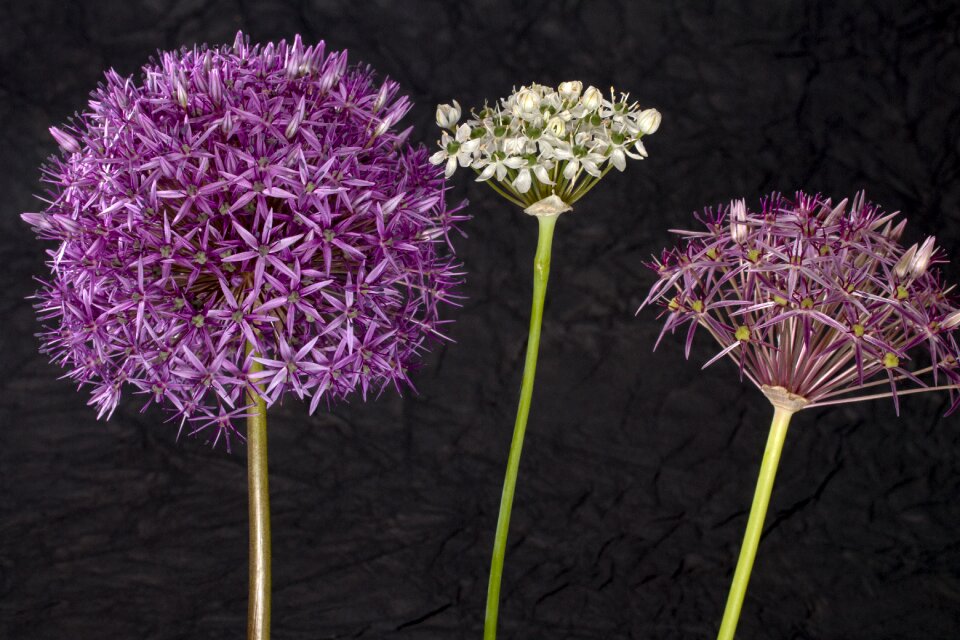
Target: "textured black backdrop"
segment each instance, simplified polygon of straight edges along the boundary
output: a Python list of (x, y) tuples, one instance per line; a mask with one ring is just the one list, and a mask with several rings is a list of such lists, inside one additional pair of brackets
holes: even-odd
[[(698, 370), (715, 348), (701, 341), (685, 363), (676, 339), (650, 353), (658, 326), (653, 313), (633, 314), (652, 279), (640, 263), (668, 240), (667, 227), (688, 225), (693, 209), (732, 198), (801, 187), (843, 197), (865, 187), (871, 199), (910, 215), (909, 241), (934, 233), (950, 255), (960, 247), (960, 12), (955, 2), (850, 3), (726, 2), (673, 7), (667, 2), (536, 0), (523, 3), (180, 0), (77, 2), (20, 0), (0, 12), (0, 286), (0, 638), (235, 638), (243, 636), (246, 605), (245, 459), (194, 441), (174, 442), (174, 429), (130, 399), (104, 424), (36, 350), (31, 275), (43, 273), (43, 249), (17, 215), (37, 207), (38, 165), (56, 148), (45, 129), (80, 108), (105, 67), (130, 75), (156, 50), (200, 42), (230, 42), (239, 27), (261, 41), (302, 33), (307, 41), (322, 39), (398, 80), (414, 98), (415, 138), (434, 144), (433, 105), (455, 97), (468, 106), (506, 94), (514, 84), (571, 80), (621, 88), (664, 113), (662, 129), (649, 140), (650, 159), (611, 176), (558, 225), (539, 376), (514, 515), (501, 618), (502, 638), (648, 639), (709, 638), (715, 634), (745, 520), (771, 411), (757, 391), (739, 383), (729, 364)], [(435, 348), (415, 380), (420, 392), (349, 404), (310, 418), (300, 403), (288, 400), (270, 415), (276, 638), (479, 638), (489, 554), (525, 343), (535, 223), (459, 174), (454, 193), (471, 199), (469, 237), (457, 243), (470, 277), (451, 332), (457, 343)], [(941, 419), (945, 399), (929, 395), (905, 399), (899, 420), (888, 401), (800, 413), (793, 423), (741, 626), (741, 637), (816, 639), (957, 638), (960, 627), (960, 417)]]

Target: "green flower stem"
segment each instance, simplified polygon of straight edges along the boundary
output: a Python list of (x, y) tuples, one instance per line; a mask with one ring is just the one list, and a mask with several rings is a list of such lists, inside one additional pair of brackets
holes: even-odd
[[(271, 538), (267, 457), (266, 404), (260, 395), (250, 390), (247, 398), (252, 406), (247, 421), (247, 453), (249, 517), (249, 567), (248, 640), (269, 640), (270, 634), (271, 587)], [(251, 373), (262, 371), (262, 365), (254, 360), (251, 366)]]
[(504, 482), (492, 556), (487, 598), (484, 633), (484, 640), (495, 640), (496, 634), (500, 590), (509, 524), (523, 442), (531, 403), (540, 338), (544, 303), (549, 273), (552, 239), (557, 216), (539, 216), (539, 234), (534, 266), (533, 299), (528, 341), (518, 408)]
[(718, 635), (718, 640), (733, 640), (758, 547), (780, 457), (789, 424), (794, 411), (776, 406), (761, 466), (758, 480), (745, 534)]

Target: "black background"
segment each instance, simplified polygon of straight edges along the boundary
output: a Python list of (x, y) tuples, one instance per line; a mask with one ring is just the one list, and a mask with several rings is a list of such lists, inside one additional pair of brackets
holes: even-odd
[[(650, 158), (611, 175), (558, 224), (537, 387), (514, 513), (501, 608), (501, 638), (652, 639), (714, 637), (743, 530), (771, 410), (727, 362), (699, 371), (716, 348), (701, 337), (686, 363), (677, 336), (650, 353), (659, 325), (652, 310), (633, 315), (653, 278), (641, 263), (670, 240), (666, 228), (690, 226), (692, 210), (734, 198), (803, 188), (840, 198), (866, 188), (869, 198), (910, 217), (906, 241), (934, 233), (949, 256), (960, 248), (960, 10), (955, 2), (693, 3), (602, 1), (457, 2), (229, 1), (70, 2), (35, 0), (0, 9), (0, 359), (0, 638), (238, 638), (245, 632), (247, 539), (244, 449), (211, 451), (201, 440), (174, 441), (176, 428), (129, 396), (106, 424), (37, 352), (31, 276), (43, 274), (43, 248), (17, 214), (38, 208), (39, 165), (56, 147), (45, 130), (80, 109), (107, 66), (130, 75), (155, 51), (198, 42), (227, 43), (240, 27), (260, 42), (301, 33), (308, 43), (321, 39), (399, 81), (418, 104), (405, 122), (415, 126), (413, 138), (434, 145), (433, 106), (456, 97), (465, 106), (506, 95), (514, 85), (579, 79), (602, 88), (612, 85), (664, 113), (661, 130), (647, 142)], [(288, 399), (269, 416), (274, 538), (274, 629), (276, 638), (479, 638), (489, 557), (525, 344), (536, 223), (460, 172), (453, 193), (471, 200), (468, 237), (456, 243), (469, 275), (464, 308), (451, 311), (453, 343), (436, 347), (415, 379), (420, 392), (342, 405), (309, 418), (304, 405)], [(899, 420), (888, 400), (799, 413), (793, 422), (740, 628), (742, 638), (956, 638), (960, 620), (960, 418), (941, 418), (946, 398), (928, 394), (904, 399)], [(946, 274), (960, 277), (956, 258)]]

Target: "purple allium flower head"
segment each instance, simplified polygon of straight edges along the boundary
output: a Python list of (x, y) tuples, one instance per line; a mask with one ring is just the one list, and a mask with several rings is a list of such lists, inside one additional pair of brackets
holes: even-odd
[[(370, 68), (348, 67), (346, 52), (325, 53), (323, 42), (308, 48), (299, 40), (252, 46), (239, 32), (233, 45), (165, 53), (143, 68), (142, 85), (111, 70), (73, 126), (49, 130), (65, 153), (44, 167), (45, 181), (51, 185), (44, 212), (22, 214), (42, 238), (59, 243), (49, 252), (52, 274), (37, 295), (44, 348), (78, 384), (93, 384), (92, 403), (107, 417), (116, 408), (124, 382), (149, 397), (146, 403), (166, 401), (185, 425), (229, 439), (234, 419), (245, 416), (247, 391), (255, 381), (269, 405), (289, 391), (310, 401), (310, 410), (353, 391), (409, 383), (408, 371), (429, 334), (440, 335), (439, 305), (456, 301), (453, 289), (460, 279), (456, 264), (441, 247), (460, 215), (446, 204), (442, 170), (429, 164), (427, 151), (405, 144), (409, 130), (397, 133), (392, 127), (411, 106), (392, 80), (377, 84)], [(263, 365), (262, 373), (250, 373), (254, 359)]]
[[(775, 193), (762, 199), (759, 212), (749, 211), (743, 199), (696, 217), (706, 228), (696, 231), (673, 231), (683, 236), (679, 246), (665, 251), (649, 265), (659, 276), (643, 305), (659, 301), (666, 317), (658, 343), (665, 333), (687, 326), (685, 352), (688, 357), (697, 327), (702, 327), (724, 348), (703, 366), (728, 356), (738, 363), (740, 371), (772, 399), (791, 401), (797, 408), (825, 405), (891, 395), (898, 409), (897, 394), (946, 388), (954, 399), (950, 411), (960, 404), (957, 342), (953, 331), (960, 325), (960, 313), (933, 265), (943, 261), (931, 238), (906, 250), (898, 243), (906, 220), (894, 223), (897, 213), (886, 214), (859, 194), (850, 204), (846, 199), (835, 205), (830, 200), (798, 192), (793, 200)], [(889, 383), (890, 393), (848, 395), (856, 391)], [(910, 390), (897, 389), (912, 382)]]

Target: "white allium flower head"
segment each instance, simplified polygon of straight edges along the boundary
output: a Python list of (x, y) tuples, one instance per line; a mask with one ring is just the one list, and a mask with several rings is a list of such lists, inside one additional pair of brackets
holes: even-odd
[(612, 89), (608, 100), (596, 87), (588, 86), (584, 91), (582, 81), (562, 82), (557, 89), (536, 83), (518, 88), (510, 95), (471, 113), (471, 117), (460, 123), (462, 113), (459, 103), (438, 105), (436, 115), (437, 124), (443, 129), (438, 151), (429, 158), (435, 164), (444, 164), (448, 178), (460, 167), (470, 167), (476, 172), (478, 181), (487, 181), (500, 195), (525, 208), (552, 195), (570, 206), (588, 191), (612, 168), (624, 170), (628, 159), (644, 159), (648, 154), (640, 138), (659, 129), (661, 114), (655, 109), (642, 109), (624, 93), (617, 95)]

